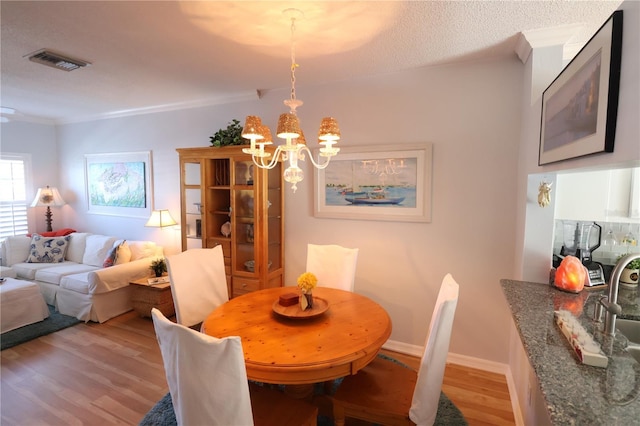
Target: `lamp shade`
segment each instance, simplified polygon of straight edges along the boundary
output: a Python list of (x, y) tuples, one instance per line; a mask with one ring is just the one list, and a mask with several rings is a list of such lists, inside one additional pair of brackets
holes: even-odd
[(39, 188), (35, 197), (32, 203), (31, 202), (31, 207), (45, 206), (49, 207), (53, 206), (58, 207), (65, 205), (66, 203), (57, 189), (58, 188), (46, 186), (45, 188)]
[(159, 227), (161, 228), (169, 226), (177, 225), (177, 223), (170, 214), (166, 208), (161, 210), (153, 210), (151, 215), (149, 219), (145, 225), (147, 227)]

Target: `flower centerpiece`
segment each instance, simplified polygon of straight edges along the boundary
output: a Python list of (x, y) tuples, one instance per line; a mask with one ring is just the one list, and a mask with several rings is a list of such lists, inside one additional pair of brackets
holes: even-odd
[(313, 273), (309, 272), (305, 272), (298, 277), (297, 282), (298, 287), (301, 291), (300, 302), (301, 309), (304, 310), (313, 308), (313, 301), (312, 290), (316, 287), (317, 283), (317, 277)]

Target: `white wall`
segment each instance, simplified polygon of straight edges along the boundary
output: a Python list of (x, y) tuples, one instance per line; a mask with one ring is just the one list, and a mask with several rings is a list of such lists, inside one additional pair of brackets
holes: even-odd
[[(290, 286), (304, 269), (307, 243), (335, 243), (360, 248), (355, 290), (378, 301), (389, 312), (393, 322), (392, 340), (409, 345), (422, 346), (440, 281), (450, 271), (462, 286), (451, 345), (451, 352), (498, 362), (507, 362), (509, 313), (503, 301), (498, 279), (510, 276), (514, 255), (515, 216), (512, 208), (515, 204), (522, 75), (523, 65), (514, 57), (503, 61), (425, 69), (317, 87), (298, 86), (297, 94), (306, 104), (299, 110), (306, 134), (314, 134), (322, 116), (333, 115), (339, 120), (343, 137), (341, 146), (391, 145), (428, 141), (434, 145), (433, 178), (433, 219), (430, 224), (324, 219), (313, 218), (313, 171), (305, 166), (306, 177), (295, 194), (286, 189), (286, 281)], [(73, 215), (67, 215), (67, 224), (81, 230), (113, 234), (130, 239), (151, 238), (171, 246), (171, 231), (143, 228), (144, 220), (91, 215), (86, 214), (83, 155), (89, 153), (151, 150), (153, 154), (155, 208), (168, 208), (178, 218), (179, 198), (179, 177), (176, 147), (209, 146), (209, 136), (235, 118), (243, 121), (247, 114), (257, 114), (274, 127), (279, 114), (285, 110), (281, 100), (289, 96), (287, 90), (267, 92), (261, 100), (236, 104), (64, 125), (59, 128), (61, 186), (73, 195)]]
[[(537, 166), (542, 92), (563, 68), (561, 46), (552, 46), (541, 49), (534, 49), (526, 65), (523, 86), (525, 93), (522, 100), (522, 134), (520, 145), (518, 179), (517, 213), (518, 232), (514, 276), (529, 281), (548, 282), (552, 256), (556, 191), (552, 191), (551, 204), (543, 209), (537, 205), (537, 187), (542, 179), (551, 182), (556, 182), (556, 174), (576, 169), (600, 169), (638, 166), (640, 162), (640, 50), (640, 1), (626, 1), (618, 8), (624, 10), (623, 41), (619, 104), (614, 152), (590, 156), (543, 166)], [(514, 410), (517, 418), (523, 418), (526, 424), (544, 424), (549, 422), (545, 402), (540, 393), (536, 378), (523, 349), (517, 332), (513, 328), (511, 336), (509, 366), (510, 370), (510, 389), (516, 392), (517, 396), (512, 395), (512, 401), (517, 401), (520, 407)], [(530, 99), (527, 95), (533, 88), (540, 88), (539, 94), (534, 92)], [(584, 192), (585, 188), (574, 188)], [(555, 73), (548, 73), (555, 68)]]
[[(5, 153), (19, 153), (31, 155), (31, 163), (32, 181), (27, 186), (27, 198), (30, 203), (35, 196), (38, 188), (46, 186), (59, 187), (61, 195), (65, 199), (65, 189), (60, 187), (58, 179), (59, 173), (59, 166), (56, 139), (56, 128), (52, 125), (31, 123), (15, 121), (0, 124), (0, 152)], [(45, 207), (28, 208), (29, 232), (46, 232)], [(55, 228), (63, 228), (64, 217), (70, 210), (70, 206), (64, 206), (60, 208), (52, 208), (52, 223)]]
[[(632, 167), (640, 165), (640, 122), (639, 118), (640, 105), (640, 1), (625, 1), (619, 9), (624, 10), (623, 25), (622, 60), (621, 68), (618, 112), (614, 152), (599, 154), (541, 166), (537, 166), (542, 91), (529, 101), (523, 98), (523, 133), (521, 141), (520, 166), (518, 176), (518, 222), (527, 224), (517, 228), (524, 233), (519, 236), (524, 242), (515, 263), (521, 268), (515, 271), (516, 276), (528, 280), (546, 282), (551, 264), (551, 249), (553, 245), (554, 216), (546, 210), (554, 211), (554, 203), (545, 209), (537, 207), (537, 198), (529, 196), (537, 192), (538, 178), (546, 178), (554, 182), (555, 174), (577, 169), (590, 169), (594, 170), (607, 168)], [(550, 47), (533, 52), (527, 65), (528, 78), (524, 84), (533, 87), (546, 87), (562, 69), (562, 49)], [(556, 67), (555, 75), (532, 74), (531, 69), (536, 69), (536, 60), (541, 60), (551, 68)], [(539, 85), (540, 79), (547, 80), (546, 85)]]

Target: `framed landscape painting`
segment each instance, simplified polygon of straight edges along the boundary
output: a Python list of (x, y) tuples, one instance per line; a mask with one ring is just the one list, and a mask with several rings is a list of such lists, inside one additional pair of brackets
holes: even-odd
[(538, 165), (542, 165), (601, 152), (613, 152), (617, 119), (622, 49), (622, 11), (616, 11), (580, 51), (543, 93), (539, 157)]
[(431, 212), (432, 145), (427, 143), (392, 146), (342, 148), (325, 169), (317, 169), (315, 175), (314, 213), (316, 217), (329, 218), (416, 222), (431, 222)]
[(142, 152), (119, 153), (109, 154), (85, 154), (85, 171), (88, 206), (88, 213), (110, 215), (148, 218), (151, 214), (152, 209), (151, 156), (150, 151)]

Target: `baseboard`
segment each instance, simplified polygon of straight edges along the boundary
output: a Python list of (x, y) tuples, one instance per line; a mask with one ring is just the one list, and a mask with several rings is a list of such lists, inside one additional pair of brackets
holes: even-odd
[[(524, 425), (523, 415), (518, 400), (515, 383), (510, 369), (508, 364), (505, 364), (450, 352), (447, 357), (447, 362), (453, 364), (504, 375), (507, 383), (511, 403), (516, 425), (520, 426)], [(412, 345), (396, 341), (388, 340), (383, 346), (384, 349), (420, 358), (424, 350), (423, 346)]]
[[(474, 368), (495, 373), (507, 375), (509, 365), (496, 362), (468, 356), (452, 353), (450, 352), (447, 357), (447, 362), (452, 364), (461, 365), (467, 367)], [(412, 345), (401, 342), (388, 340), (383, 346), (383, 348), (389, 350), (420, 358), (422, 356), (424, 349), (422, 346)]]
[(517, 395), (515, 382), (512, 375), (511, 368), (508, 368), (507, 374), (505, 374), (507, 382), (511, 403), (515, 421), (516, 426), (524, 426), (525, 424), (523, 415), (519, 401)]

